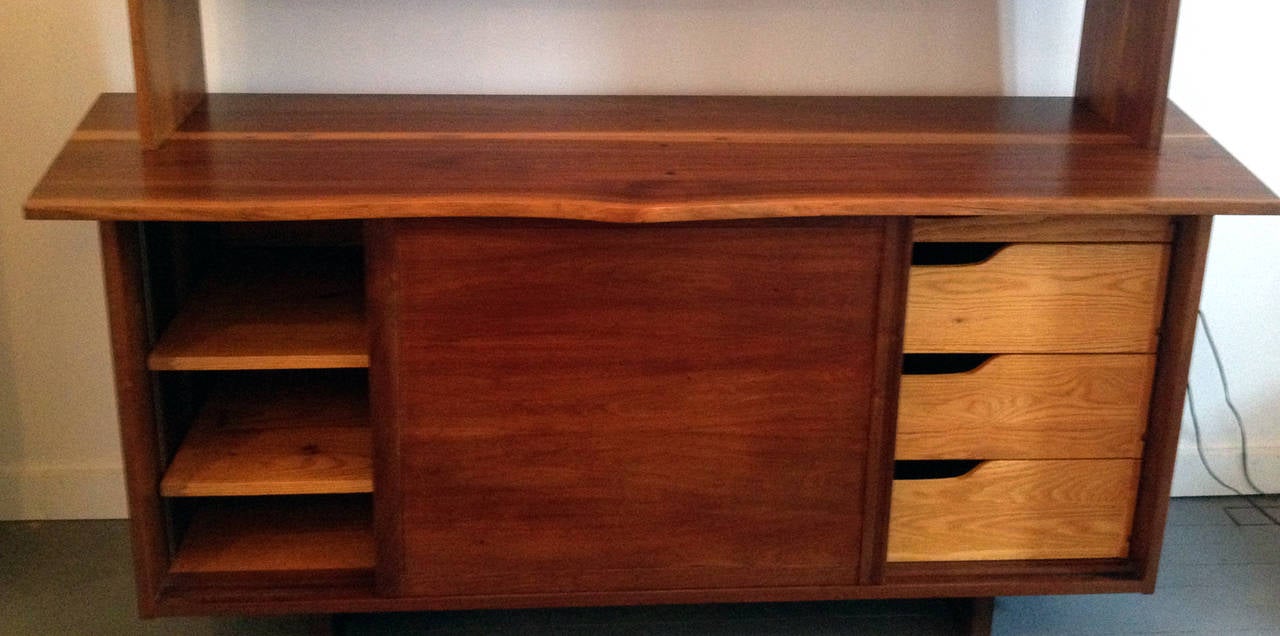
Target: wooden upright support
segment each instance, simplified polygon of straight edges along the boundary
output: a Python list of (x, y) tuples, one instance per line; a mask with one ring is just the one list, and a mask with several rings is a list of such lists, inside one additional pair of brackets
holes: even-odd
[(1179, 4), (1179, 0), (1087, 0), (1077, 78), (1076, 97), (1088, 108), (1111, 122), (1117, 129), (1126, 133), (1138, 144), (1147, 148), (1158, 148), (1161, 141)]
[(161, 146), (206, 95), (206, 88), (199, 0), (130, 0), (129, 7), (138, 104), (139, 129), (143, 148), (152, 149)]

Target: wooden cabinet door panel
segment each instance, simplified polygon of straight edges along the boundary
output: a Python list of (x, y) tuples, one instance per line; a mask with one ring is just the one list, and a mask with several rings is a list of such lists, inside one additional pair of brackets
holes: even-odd
[(384, 455), (394, 463), (379, 505), (396, 507), (379, 532), (398, 545), (383, 554), (394, 580), (384, 591), (424, 596), (848, 584), (857, 583), (864, 517), (863, 504), (876, 365), (878, 299), (886, 232), (882, 220), (845, 220), (643, 226), (568, 224), (406, 221), (394, 223), (373, 246), (388, 262), (374, 268), (383, 332), (373, 363), (392, 365), (385, 377)]

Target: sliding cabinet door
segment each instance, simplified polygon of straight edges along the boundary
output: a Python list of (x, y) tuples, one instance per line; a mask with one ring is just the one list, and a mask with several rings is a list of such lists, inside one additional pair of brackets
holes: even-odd
[(640, 226), (503, 221), (403, 221), (379, 223), (371, 232), (375, 335), (374, 388), (380, 431), (379, 522), (382, 592), (416, 596), (558, 594), (856, 584), (863, 573), (867, 491), (880, 488), (867, 455), (881, 429), (896, 327), (879, 301), (886, 272), (901, 260), (896, 221), (823, 219)]

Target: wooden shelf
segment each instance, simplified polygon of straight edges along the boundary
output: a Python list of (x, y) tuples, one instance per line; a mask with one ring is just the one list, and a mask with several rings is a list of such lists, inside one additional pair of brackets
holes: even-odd
[(155, 371), (301, 369), (368, 367), (369, 361), (359, 251), (352, 249), (300, 249), (238, 250), (224, 254), (167, 328), (149, 356), (148, 366)]
[(202, 504), (196, 511), (170, 568), (170, 574), (247, 574), (254, 573), (329, 574), (371, 571), (375, 561), (371, 507), (367, 497), (300, 497), (286, 498), (214, 500)]
[(310, 372), (306, 374), (254, 373), (220, 377), (161, 482), (161, 495), (172, 497), (191, 497), (362, 493), (372, 492), (372, 436), (368, 423), (368, 400), (365, 374)]
[(821, 215), (1116, 214), (1193, 214), (1280, 213), (1280, 200), (1174, 107), (1161, 151), (1148, 150), (1068, 98), (859, 98), (211, 95), (160, 148), (144, 152), (135, 128), (132, 96), (108, 95), (101, 98), (26, 204), (29, 217), (125, 220), (270, 220), (412, 216), (524, 216), (619, 222), (644, 222)]

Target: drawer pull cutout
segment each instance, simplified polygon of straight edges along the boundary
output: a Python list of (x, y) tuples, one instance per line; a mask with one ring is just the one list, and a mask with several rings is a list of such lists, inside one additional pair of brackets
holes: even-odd
[(980, 460), (897, 460), (894, 466), (894, 481), (910, 481), (952, 479), (961, 477), (974, 471), (984, 462)]
[(1006, 243), (984, 242), (956, 242), (952, 243), (917, 243), (913, 245), (911, 266), (945, 266), (978, 264), (988, 260), (994, 256), (1008, 244)]
[(995, 355), (992, 354), (904, 354), (902, 373), (906, 375), (945, 375), (967, 373), (978, 369)]

